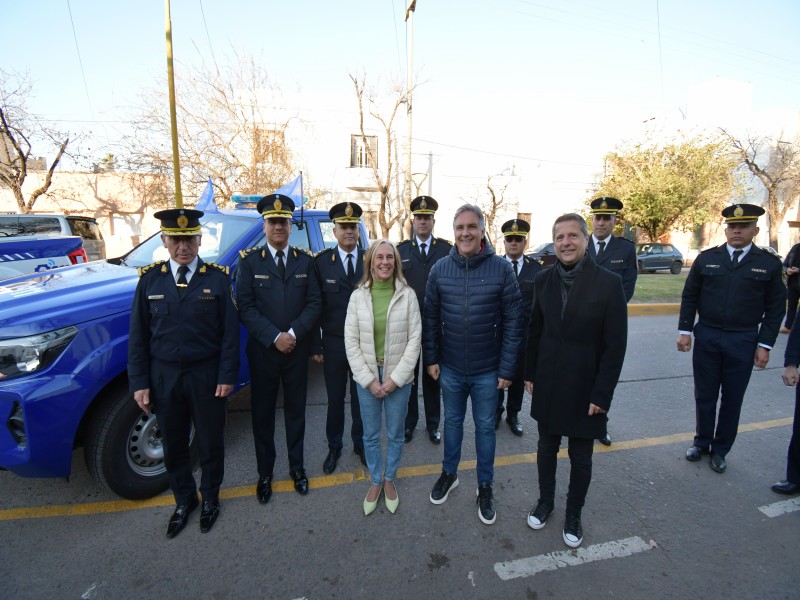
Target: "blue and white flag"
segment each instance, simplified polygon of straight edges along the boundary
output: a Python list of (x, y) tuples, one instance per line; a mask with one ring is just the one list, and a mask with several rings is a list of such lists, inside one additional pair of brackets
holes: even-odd
[(198, 199), (195, 209), (203, 211), (206, 213), (218, 213), (219, 211), (214, 199), (214, 192), (211, 179), (209, 176), (206, 188)]
[(305, 201), (303, 194), (303, 185), (302, 172), (298, 177), (276, 190), (274, 193), (288, 196), (292, 198), (296, 207), (300, 207)]

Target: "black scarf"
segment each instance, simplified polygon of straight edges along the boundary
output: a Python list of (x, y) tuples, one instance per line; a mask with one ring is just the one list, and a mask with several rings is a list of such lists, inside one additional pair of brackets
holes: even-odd
[(588, 254), (578, 262), (572, 266), (568, 267), (564, 265), (560, 260), (555, 264), (561, 283), (561, 296), (562, 300), (561, 317), (563, 320), (564, 312), (566, 307), (568, 296), (577, 277), (582, 270), (584, 264), (589, 258)]

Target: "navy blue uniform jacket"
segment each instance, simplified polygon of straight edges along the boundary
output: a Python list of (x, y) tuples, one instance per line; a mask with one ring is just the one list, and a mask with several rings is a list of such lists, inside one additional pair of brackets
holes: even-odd
[(599, 266), (600, 266), (621, 276), (626, 302), (630, 301), (634, 294), (638, 271), (635, 248), (635, 244), (627, 239), (611, 235), (605, 240), (607, 244), (599, 261), (597, 259), (594, 241), (590, 236), (588, 247), (588, 252)]
[(417, 296), (421, 313), (424, 308), (424, 299), (428, 277), (433, 266), (440, 260), (448, 255), (452, 247), (451, 243), (442, 238), (436, 238), (432, 236), (429, 240), (429, 244), (426, 248), (426, 261), (422, 260), (416, 238), (399, 243), (397, 247), (402, 263), (403, 274), (407, 282), (415, 292)]

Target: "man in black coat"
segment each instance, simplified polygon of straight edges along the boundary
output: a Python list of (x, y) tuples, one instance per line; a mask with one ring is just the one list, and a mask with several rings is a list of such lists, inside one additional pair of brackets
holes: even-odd
[[(543, 267), (537, 259), (523, 255), (527, 243), (530, 225), (527, 221), (513, 218), (502, 225), (503, 240), (506, 253), (504, 258), (511, 264), (519, 284), (522, 300), (522, 318), (521, 325), (526, 336), (533, 301), (534, 277)], [(518, 376), (514, 379), (508, 389), (508, 396), (506, 421), (513, 434), (523, 436), (523, 429), (519, 421), (518, 414), (521, 409), (524, 391), (524, 383), (522, 375), (524, 365), (520, 364)], [(505, 390), (499, 389), (498, 394), (498, 402), (494, 428), (498, 428), (504, 411)], [(523, 348), (526, 345), (523, 339)]]
[(199, 505), (193, 471), (189, 434), (193, 423), (202, 473), (200, 489), (202, 495), (201, 532), (209, 532), (219, 514), (219, 491), (224, 477), (224, 427), (227, 411), (226, 400), (236, 382), (239, 368), (239, 321), (227, 268), (203, 261), (198, 255), (201, 239), (200, 210), (175, 209), (156, 212), (155, 217), (161, 220), (162, 241), (171, 259), (141, 268), (132, 307), (128, 359), (129, 388), (140, 408), (147, 413), (156, 412), (163, 442), (164, 462), (177, 506), (168, 524), (167, 537), (172, 539), (185, 527), (189, 514)]
[[(448, 255), (452, 246), (446, 239), (433, 237), (435, 221), (434, 215), (438, 207), (437, 201), (429, 196), (418, 196), (409, 205), (413, 216), (412, 224), (414, 232), (413, 238), (399, 243), (397, 247), (401, 258), (404, 277), (417, 296), (422, 314), (424, 308), (424, 299), (426, 286), (429, 274), (434, 264)], [(439, 429), (441, 410), (439, 381), (435, 380), (423, 369), (422, 378), (423, 398), (426, 427), (430, 439), (435, 445), (441, 442), (441, 434)], [(419, 379), (419, 361), (415, 370), (409, 398), (408, 409), (405, 425), (405, 441), (410, 442), (419, 419), (418, 395)]]
[(322, 307), (319, 328), (315, 328), (312, 353), (314, 361), (322, 363), (328, 402), (326, 433), (329, 451), (323, 463), (323, 472), (329, 474), (334, 471), (342, 452), (345, 421), (345, 398), (348, 386), (350, 390), (351, 436), (355, 453), (361, 458), (362, 464), (366, 465), (363, 442), (363, 429), (356, 387), (346, 356), (344, 341), (344, 326), (349, 300), (355, 286), (363, 275), (363, 259), (364, 251), (358, 244), (360, 232), (358, 225), (363, 211), (357, 203), (345, 202), (333, 206), (329, 211), (329, 216), (334, 223), (333, 230), (338, 245), (322, 251), (315, 256), (314, 263), (322, 294)]
[[(601, 197), (594, 200), (590, 203), (592, 218), (592, 233), (588, 247), (588, 251), (597, 264), (621, 276), (626, 299), (629, 303), (634, 294), (638, 271), (635, 248), (635, 244), (626, 238), (614, 236), (613, 231), (617, 221), (618, 212), (622, 210), (623, 204), (620, 200), (610, 197)], [(610, 446), (612, 442), (607, 431), (599, 440), (603, 445)]]
[(726, 457), (735, 440), (742, 403), (753, 367), (764, 368), (769, 360), (769, 353), (775, 342), (786, 305), (786, 288), (783, 282), (781, 261), (773, 255), (757, 247), (752, 241), (760, 229), (756, 225), (758, 217), (765, 212), (763, 208), (748, 204), (736, 204), (724, 209), (726, 244), (704, 251), (695, 259), (685, 283), (680, 310), (678, 351), (689, 352), (693, 346), (690, 334), (694, 333), (695, 346), (692, 360), (695, 386), (696, 432), (694, 443), (686, 452), (686, 460), (699, 461), (702, 455), (710, 453), (712, 469), (720, 474), (727, 469)]
[(788, 300), (787, 305), (786, 318), (783, 326), (780, 330), (781, 333), (789, 333), (793, 326), (800, 298), (800, 243), (793, 246), (787, 254), (783, 262), (787, 277), (786, 283)]
[(301, 494), (308, 493), (308, 480), (305, 473), (303, 451), (308, 368), (313, 328), (317, 326), (321, 308), (321, 297), (312, 257), (303, 250), (288, 245), (294, 204), (290, 197), (272, 193), (258, 201), (257, 210), (262, 214), (267, 242), (263, 247), (242, 251), (237, 280), (237, 295), (241, 320), (249, 332), (246, 348), (251, 374), (251, 396), (253, 431), (258, 469), (257, 498), (263, 504), (268, 502), (272, 493), (271, 486), (276, 455), (274, 439), (276, 405), (279, 387), (283, 384), (284, 416), (290, 473), (296, 491)]
[(622, 368), (627, 344), (627, 308), (620, 276), (599, 267), (586, 253), (589, 236), (585, 220), (577, 214), (566, 214), (556, 219), (553, 229), (553, 240), (558, 263), (536, 275), (533, 306), (529, 325), (524, 379), (527, 391), (532, 395), (531, 415), (538, 423), (537, 465), (539, 480), (539, 500), (528, 516), (528, 526), (541, 530), (554, 508), (557, 458), (562, 436), (568, 436), (569, 454), (571, 467), (563, 539), (569, 547), (578, 547), (583, 539), (581, 513), (591, 480), (593, 441), (605, 433), (606, 418)]

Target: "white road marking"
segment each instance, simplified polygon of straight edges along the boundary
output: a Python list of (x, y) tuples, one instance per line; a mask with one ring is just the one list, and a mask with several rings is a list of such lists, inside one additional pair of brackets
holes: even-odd
[(800, 498), (788, 499), (790, 500), (781, 501), (759, 507), (758, 510), (769, 517), (776, 517), (791, 512), (800, 510)]
[(655, 548), (655, 542), (646, 542), (638, 536), (615, 541), (607, 542), (573, 550), (554, 552), (537, 556), (510, 561), (495, 563), (494, 568), (499, 577), (504, 580), (532, 576), (540, 572), (602, 560), (623, 557)]

